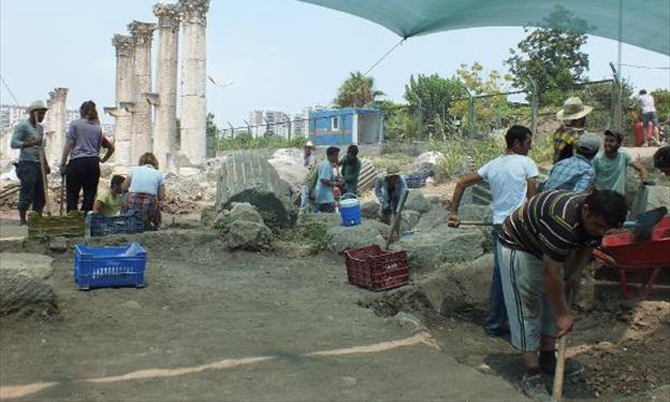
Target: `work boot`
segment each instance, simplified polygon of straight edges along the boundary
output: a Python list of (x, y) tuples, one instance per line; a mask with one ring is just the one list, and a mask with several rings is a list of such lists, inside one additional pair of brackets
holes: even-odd
[(25, 210), (19, 210), (20, 222), (19, 226), (23, 226), (28, 224), (26, 219), (27, 211)]
[[(564, 365), (564, 377), (568, 378), (573, 377), (580, 375), (584, 372), (584, 366), (579, 361), (572, 359), (566, 359)], [(556, 363), (556, 359), (554, 356), (553, 359), (540, 359), (540, 368), (543, 375), (553, 376), (555, 373)]]
[(552, 400), (551, 396), (547, 390), (546, 386), (541, 374), (530, 375), (527, 373), (522, 376), (521, 387), (524, 394), (528, 397), (534, 400), (544, 402), (548, 402)]

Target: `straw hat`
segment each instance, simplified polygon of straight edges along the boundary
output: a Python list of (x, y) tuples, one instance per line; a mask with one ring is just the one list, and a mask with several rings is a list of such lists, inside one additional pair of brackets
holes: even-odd
[(395, 164), (390, 164), (386, 170), (386, 177), (392, 176), (396, 176), (400, 175), (400, 170), (399, 166)]
[(314, 145), (312, 141), (307, 141), (304, 146), (305, 147), (315, 148), (314, 147)]
[(579, 97), (569, 97), (565, 102), (562, 109), (556, 115), (557, 120), (576, 120), (581, 118), (591, 113), (594, 107), (584, 105)]
[(30, 104), (27, 110), (27, 112), (29, 115), (33, 112), (39, 110), (49, 110), (44, 101), (38, 100)]

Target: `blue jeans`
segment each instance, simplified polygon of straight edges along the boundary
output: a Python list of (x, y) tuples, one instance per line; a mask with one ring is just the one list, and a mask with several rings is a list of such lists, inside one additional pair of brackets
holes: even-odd
[(484, 328), (487, 334), (496, 336), (505, 334), (509, 332), (509, 325), (506, 307), (504, 297), (501, 278), (498, 250), (498, 235), (501, 229), (501, 225), (493, 225), (492, 231), (494, 254), (494, 263), (492, 275), (492, 280), (489, 295), (489, 311)]

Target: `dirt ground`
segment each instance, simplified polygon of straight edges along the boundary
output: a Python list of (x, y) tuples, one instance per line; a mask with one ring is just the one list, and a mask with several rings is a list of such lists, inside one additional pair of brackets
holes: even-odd
[[(194, 229), (170, 229), (163, 232), (104, 239), (106, 245), (138, 240), (148, 248), (147, 288), (77, 291), (73, 283), (73, 254), (49, 254), (54, 257), (54, 285), (61, 315), (50, 320), (0, 318), (0, 395), (4, 398), (23, 395), (24, 400), (369, 400), (524, 399), (517, 386), (522, 369), (519, 357), (504, 339), (488, 338), (481, 329), (486, 306), (476, 306), (448, 317), (438, 315), (412, 284), (384, 294), (373, 293), (347, 284), (343, 257), (328, 253), (299, 258), (275, 254), (229, 253), (222, 250), (210, 234)], [(668, 390), (659, 388), (670, 383), (670, 288), (659, 288), (649, 300), (637, 304), (623, 299), (612, 282), (600, 282), (596, 288), (597, 302), (595, 312), (580, 314), (569, 340), (569, 354), (586, 364), (585, 378), (567, 386), (566, 395), (570, 399), (618, 398)], [(1, 251), (47, 252), (44, 244), (1, 241)], [(196, 226), (194, 221), (175, 222), (174, 227)], [(397, 312), (410, 312), (406, 318), (392, 318)]]
[[(61, 315), (50, 320), (0, 318), (0, 395), (4, 398), (21, 397), (25, 400), (343, 400), (522, 399), (520, 392), (502, 378), (486, 375), (453, 360), (446, 345), (438, 345), (416, 320), (389, 319), (359, 305), (359, 301), (372, 293), (347, 284), (343, 258), (332, 253), (298, 259), (274, 254), (226, 253), (211, 235), (194, 230), (170, 229), (162, 232), (105, 239), (107, 243), (120, 243), (130, 240), (140, 240), (148, 250), (147, 287), (78, 291), (73, 284), (73, 254), (54, 254), (54, 284)], [(38, 243), (0, 242), (0, 250), (44, 252), (44, 245)]]

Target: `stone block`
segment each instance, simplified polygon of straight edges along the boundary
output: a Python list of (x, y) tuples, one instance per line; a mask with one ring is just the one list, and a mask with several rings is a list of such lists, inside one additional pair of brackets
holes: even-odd
[(369, 219), (377, 219), (380, 211), (380, 205), (379, 201), (375, 197), (375, 199), (361, 203), (361, 217)]
[(374, 244), (378, 244), (383, 247), (385, 243), (384, 239), (380, 233), (382, 229), (382, 225), (388, 227), (388, 226), (375, 221), (367, 220), (356, 226), (346, 227), (342, 226), (332, 227), (327, 231), (328, 243), (328, 249), (336, 253), (341, 253), (348, 249), (363, 247)]
[(411, 235), (402, 237), (400, 241), (393, 246), (393, 250), (407, 250), (411, 266), (421, 269), (433, 269), (447, 262), (457, 262), (473, 260), (484, 254), (483, 244), (485, 240), (484, 235), (481, 230), (468, 228), (451, 228), (445, 224), (426, 231), (418, 231)]
[(430, 206), (427, 201), (423, 194), (420, 190), (410, 190), (404, 207), (405, 210), (409, 210), (416, 211), (422, 214), (427, 213), (431, 210)]
[(488, 311), (489, 295), (493, 265), (493, 254), (488, 253), (475, 260), (463, 263), (442, 265), (434, 272), (418, 281), (418, 286), (439, 313), (447, 315), (457, 312), (471, 310), (473, 307), (484, 311)]
[(270, 249), (270, 244), (272, 236), (271, 230), (262, 223), (255, 222), (244, 220), (237, 220), (228, 225), (222, 239), (229, 250), (237, 250), (258, 251)]
[(221, 211), (230, 207), (233, 202), (246, 202), (254, 206), (259, 212), (268, 226), (273, 227), (287, 227), (292, 223), (294, 212), (290, 200), (290, 189), (288, 184), (279, 177), (277, 173), (260, 152), (240, 151), (233, 153), (227, 157), (219, 170), (217, 185), (217, 209)]
[(53, 260), (50, 257), (38, 254), (16, 253), (3, 253), (0, 256), (0, 309), (0, 316), (5, 316), (11, 314), (17, 314), (22, 316), (35, 314), (45, 317), (51, 316), (57, 313), (57, 307), (51, 281), (53, 270), (51, 264)]

